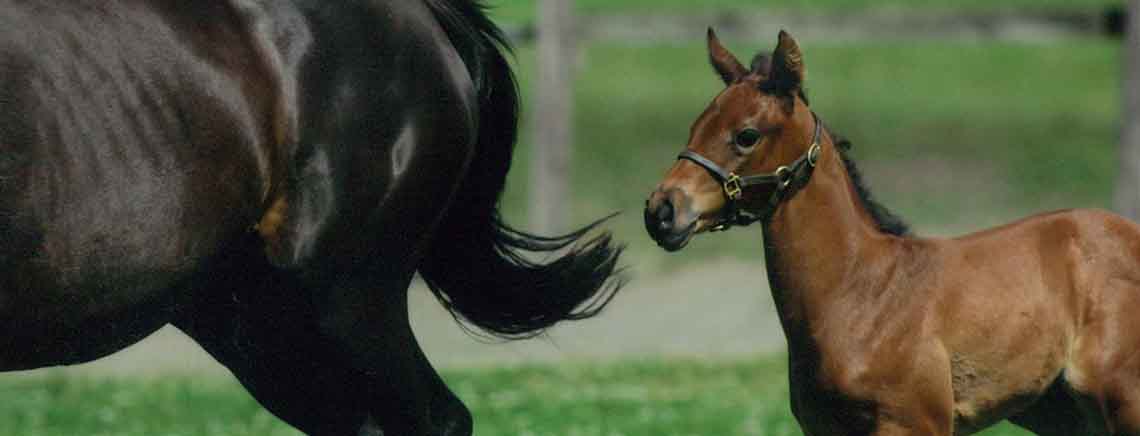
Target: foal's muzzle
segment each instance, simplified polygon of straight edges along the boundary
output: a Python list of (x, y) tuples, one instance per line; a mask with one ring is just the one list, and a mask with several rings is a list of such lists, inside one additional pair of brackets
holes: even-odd
[(671, 252), (680, 250), (691, 240), (698, 223), (697, 214), (691, 213), (688, 198), (678, 188), (665, 191), (659, 189), (649, 196), (644, 213), (645, 226), (648, 233), (660, 247)]

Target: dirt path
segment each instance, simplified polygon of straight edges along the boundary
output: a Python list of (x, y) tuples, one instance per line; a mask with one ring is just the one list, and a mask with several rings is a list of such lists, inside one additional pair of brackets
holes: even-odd
[[(502, 343), (481, 342), (465, 334), (421, 284), (412, 289), (411, 300), (413, 326), (430, 359), (439, 367), (448, 368), (562, 361), (597, 361), (668, 356), (705, 357), (726, 357), (777, 351), (784, 346), (762, 264), (725, 260), (656, 276), (634, 274), (630, 284), (601, 316), (591, 320), (557, 326), (548, 336), (520, 342)], [(33, 374), (55, 373), (130, 377), (181, 374), (227, 376), (227, 372), (196, 345), (175, 329), (166, 328), (140, 343), (114, 355), (89, 364), (23, 373)]]

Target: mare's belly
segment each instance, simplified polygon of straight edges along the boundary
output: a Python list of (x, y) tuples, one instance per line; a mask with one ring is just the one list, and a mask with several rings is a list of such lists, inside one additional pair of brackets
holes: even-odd
[(190, 276), (188, 271), (166, 269), (113, 274), (109, 269), (93, 268), (63, 271), (30, 261), (24, 265), (0, 272), (0, 371), (32, 369), (47, 366), (81, 363), (102, 357), (133, 344), (167, 323), (176, 307), (180, 292), (175, 289)]

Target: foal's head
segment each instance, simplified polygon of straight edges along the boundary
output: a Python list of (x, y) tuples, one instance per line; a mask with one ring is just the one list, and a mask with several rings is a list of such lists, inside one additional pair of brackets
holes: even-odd
[[(645, 224), (650, 235), (666, 250), (675, 251), (684, 247), (694, 234), (715, 229), (730, 220), (736, 220), (739, 210), (754, 216), (769, 212), (771, 200), (780, 183), (790, 177), (787, 168), (800, 157), (806, 157), (812, 145), (816, 124), (807, 105), (802, 88), (805, 70), (801, 51), (793, 38), (785, 32), (780, 32), (777, 46), (771, 56), (758, 56), (747, 69), (722, 45), (711, 28), (708, 33), (708, 49), (712, 66), (727, 86), (691, 126), (686, 155), (675, 163), (648, 199), (645, 212)], [(744, 177), (771, 173), (774, 183), (760, 183), (737, 190), (729, 178), (736, 175)]]

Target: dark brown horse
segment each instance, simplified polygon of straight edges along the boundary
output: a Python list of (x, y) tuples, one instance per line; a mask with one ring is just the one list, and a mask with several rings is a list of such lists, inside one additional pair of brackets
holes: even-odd
[(1006, 419), (1042, 435), (1140, 435), (1140, 259), (1140, 226), (1105, 211), (1073, 210), (1035, 216), (1002, 227), (951, 240), (909, 236), (905, 226), (869, 198), (845, 149), (851, 145), (829, 133), (809, 108), (803, 92), (805, 63), (796, 42), (782, 31), (772, 57), (760, 56), (746, 69), (709, 33), (710, 61), (728, 86), (693, 125), (687, 148), (651, 195), (645, 212), (648, 231), (665, 250), (680, 250), (694, 234), (759, 221), (763, 231), (769, 281), (788, 343), (792, 410), (807, 435), (965, 435)]
[[(417, 271), (449, 310), (488, 333), (507, 338), (531, 336), (558, 321), (593, 316), (614, 294), (612, 276), (618, 252), (606, 235), (585, 240), (585, 230), (551, 239), (513, 230), (501, 222), (495, 207), (510, 163), (516, 133), (517, 93), (499, 32), (473, 0), (0, 0), (0, 371), (86, 362), (119, 350), (169, 323), (181, 328), (232, 371), (268, 409), (307, 434), (467, 435), (471, 433), (471, 416), (427, 362), (408, 325), (406, 289)], [(530, 252), (562, 254), (547, 263), (529, 262)]]

